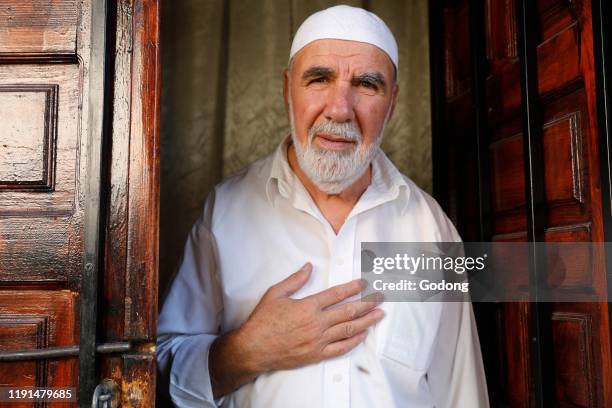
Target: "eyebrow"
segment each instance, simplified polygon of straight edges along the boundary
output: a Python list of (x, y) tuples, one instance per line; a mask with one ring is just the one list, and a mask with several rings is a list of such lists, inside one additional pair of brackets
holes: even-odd
[(322, 66), (312, 66), (305, 71), (302, 76), (302, 80), (306, 80), (317, 77), (325, 76), (329, 76), (333, 75), (334, 71), (331, 68)]
[[(372, 72), (367, 72), (363, 74), (357, 76), (353, 78), (352, 82), (359, 82), (364, 81), (372, 83), (382, 88), (386, 88), (387, 83), (384, 78), (383, 74), (377, 71)], [(322, 66), (313, 66), (305, 70), (302, 76), (302, 80), (306, 81), (313, 78), (322, 77), (329, 77), (335, 74), (334, 70), (328, 67)]]

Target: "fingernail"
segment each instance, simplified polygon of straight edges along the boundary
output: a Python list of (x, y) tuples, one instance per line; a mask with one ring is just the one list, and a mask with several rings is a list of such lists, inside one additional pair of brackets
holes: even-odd
[(309, 262), (308, 262), (304, 264), (301, 269), (305, 271), (309, 271), (312, 270), (312, 264)]
[(375, 309), (374, 314), (375, 312), (375, 318), (377, 319), (381, 319), (385, 316), (385, 312), (381, 309)]
[(362, 288), (363, 289), (364, 289), (368, 286), (368, 282), (367, 280), (362, 278), (361, 280), (360, 278), (360, 284)]

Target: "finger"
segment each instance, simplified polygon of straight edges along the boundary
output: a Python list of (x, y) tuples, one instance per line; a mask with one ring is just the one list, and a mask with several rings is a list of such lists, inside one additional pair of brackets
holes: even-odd
[(349, 338), (331, 343), (324, 347), (322, 351), (322, 355), (323, 359), (327, 359), (336, 357), (345, 354), (354, 348), (358, 345), (365, 339), (367, 335), (367, 331), (363, 331), (350, 338)]
[(269, 292), (273, 297), (288, 297), (305, 285), (309, 278), (312, 271), (312, 265), (308, 262), (297, 271), (278, 283), (270, 287)]
[(379, 322), (384, 316), (384, 312), (380, 309), (375, 309), (356, 319), (335, 325), (326, 330), (323, 335), (326, 341), (333, 342), (352, 337), (358, 333), (365, 331), (369, 327)]
[(331, 326), (344, 322), (353, 320), (365, 314), (381, 304), (384, 299), (382, 293), (376, 292), (361, 299), (349, 302), (329, 308), (324, 311), (324, 318), (328, 325)]
[(309, 298), (315, 299), (321, 308), (324, 308), (333, 305), (361, 292), (363, 290), (364, 286), (363, 280), (357, 279), (344, 284), (337, 285), (310, 296)]

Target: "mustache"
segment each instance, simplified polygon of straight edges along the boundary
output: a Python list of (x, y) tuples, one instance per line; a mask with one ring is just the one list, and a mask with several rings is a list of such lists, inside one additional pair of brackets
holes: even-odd
[(312, 141), (317, 133), (325, 133), (340, 137), (352, 141), (357, 142), (357, 144), (361, 144), (363, 140), (363, 137), (361, 132), (357, 125), (353, 122), (348, 122), (340, 123), (332, 121), (327, 121), (322, 123), (316, 124), (309, 130), (308, 137), (309, 144)]

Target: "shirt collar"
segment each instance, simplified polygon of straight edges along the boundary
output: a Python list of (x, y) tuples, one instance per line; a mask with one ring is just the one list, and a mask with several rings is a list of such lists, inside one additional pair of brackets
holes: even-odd
[[(410, 195), (410, 187), (405, 178), (380, 148), (372, 162), (372, 176), (370, 184), (351, 213), (354, 214), (384, 203), (399, 199), (403, 213), (406, 209)], [(291, 137), (287, 136), (276, 149), (269, 165), (263, 173), (265, 180), (265, 190), (267, 198), (273, 207), (278, 194), (295, 202), (298, 195), (305, 194), (310, 198), (305, 188), (288, 163), (287, 152), (288, 147), (291, 142)]]
[(288, 163), (287, 152), (288, 147), (291, 142), (291, 137), (287, 136), (279, 145), (273, 154), (271, 165), (268, 172), (264, 172), (266, 179), (266, 194), (269, 201), (274, 204), (275, 195), (280, 193), (284, 198), (288, 196), (291, 188), (290, 186), (299, 181)]

